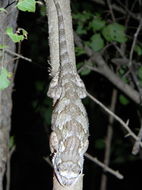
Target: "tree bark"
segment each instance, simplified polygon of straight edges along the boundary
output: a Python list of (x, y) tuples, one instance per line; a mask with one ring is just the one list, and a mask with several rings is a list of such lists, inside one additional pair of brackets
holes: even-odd
[[(4, 189), (3, 188), (3, 177), (5, 172), (6, 164), (8, 156), (9, 135), (9, 133), (11, 126), (11, 121), (12, 101), (12, 95), (13, 81), (13, 77), (11, 80), (11, 85), (7, 88), (1, 91), (0, 92), (0, 190)], [(17, 16), (18, 12), (15, 7), (15, 3), (11, 4), (14, 0), (1, 0), (0, 3), (0, 7), (3, 8), (7, 7), (6, 9), (7, 13), (3, 12), (0, 13), (0, 44), (3, 44), (7, 46), (11, 51), (15, 52), (15, 45), (11, 40), (6, 34), (5, 31), (7, 27), (12, 27), (14, 31), (16, 28), (16, 24)], [(12, 55), (3, 50), (0, 50), (0, 70), (2, 67), (5, 68), (14, 75), (14, 60)]]

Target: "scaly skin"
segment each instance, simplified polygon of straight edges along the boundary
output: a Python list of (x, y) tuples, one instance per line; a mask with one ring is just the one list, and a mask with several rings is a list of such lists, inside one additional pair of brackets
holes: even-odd
[(64, 186), (68, 186), (72, 185), (76, 182), (83, 171), (83, 163), (84, 161), (83, 156), (86, 151), (88, 147), (88, 120), (87, 116), (86, 111), (80, 99), (86, 97), (86, 90), (84, 85), (77, 72), (73, 67), (71, 62), (70, 62), (68, 49), (67, 48), (66, 37), (64, 24), (64, 20), (60, 5), (59, 6), (58, 0), (53, 0), (56, 8), (58, 20), (59, 42), (59, 55), (60, 61), (59, 72), (53, 78), (50, 84), (48, 92), (48, 96), (52, 98), (54, 103), (54, 108), (52, 116), (52, 132), (50, 138), (50, 148), (53, 155), (52, 161), (54, 168), (55, 173), (60, 184)]

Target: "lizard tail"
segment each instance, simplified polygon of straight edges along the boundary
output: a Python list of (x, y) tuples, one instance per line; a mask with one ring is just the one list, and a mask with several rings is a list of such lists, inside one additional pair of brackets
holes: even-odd
[[(80, 78), (80, 77), (77, 73), (77, 72), (70, 61), (68, 50), (66, 38), (65, 26), (63, 14), (59, 3), (58, 0), (53, 0), (54, 3), (56, 8), (57, 13), (58, 21), (59, 43), (59, 51), (60, 67), (63, 72), (62, 74), (65, 76), (66, 75), (71, 74), (73, 79), (72, 82), (74, 82), (76, 86), (76, 91), (79, 97), (81, 98), (85, 98), (86, 96), (86, 90), (83, 82)], [(60, 91), (59, 88), (58, 91)]]
[(63, 66), (67, 67), (67, 64), (70, 62), (69, 57), (67, 45), (66, 39), (65, 28), (64, 20), (61, 8), (60, 7), (60, 3), (59, 5), (58, 0), (53, 0), (57, 11), (58, 20), (58, 24), (59, 40), (59, 47), (60, 61), (61, 67), (65, 67)]

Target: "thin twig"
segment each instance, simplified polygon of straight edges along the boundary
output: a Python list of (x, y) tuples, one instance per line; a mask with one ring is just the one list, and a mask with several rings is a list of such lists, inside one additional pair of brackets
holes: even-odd
[(123, 5), (125, 4), (123, 3), (119, 0), (117, 0), (117, 2), (121, 7), (122, 5), (121, 9), (123, 6), (125, 13), (125, 14), (129, 14), (132, 18), (140, 21), (141, 20), (140, 13), (139, 15), (135, 14), (132, 12), (131, 13), (131, 9), (130, 11), (127, 6)]
[[(132, 154), (135, 155), (139, 152), (140, 148), (139, 143), (141, 142), (142, 138), (142, 118), (141, 120), (140, 118), (141, 125), (138, 135), (138, 139), (135, 143), (132, 150)], [(141, 118), (141, 114), (140, 117)]]
[[(127, 8), (123, 6), (123, 8), (115, 4), (112, 4), (112, 9), (124, 15), (126, 15), (128, 12), (129, 14), (132, 18), (136, 20), (140, 20), (141, 18), (127, 9), (125, 9)], [(92, 1), (101, 5), (104, 6), (106, 5), (104, 0), (92, 0)], [(119, 3), (120, 5), (120, 0)], [(122, 4), (121, 5), (122, 7)]]
[[(87, 92), (88, 97), (89, 97), (96, 103), (106, 112), (110, 115), (112, 115), (114, 118), (115, 119), (119, 122), (124, 129), (128, 132), (128, 135), (126, 136), (130, 136), (134, 138), (133, 139), (137, 141), (138, 139), (138, 138), (128, 126), (129, 122), (127, 121), (126, 123), (119, 117), (111, 111), (104, 105), (98, 100), (89, 93)], [(139, 142), (139, 144), (142, 148), (142, 142)]]
[(125, 57), (123, 50), (122, 52), (122, 48), (121, 50), (115, 43), (112, 43), (121, 56), (123, 59), (126, 59), (126, 55)]
[(110, 12), (113, 22), (115, 21), (115, 18), (112, 7), (112, 2), (111, 4), (110, 0), (107, 0), (107, 2)]
[(10, 168), (10, 164), (12, 155), (16, 148), (16, 146), (13, 146), (9, 152), (9, 155), (7, 160), (7, 164), (6, 177), (6, 190), (10, 190), (10, 184), (11, 180), (10, 182), (11, 178), (10, 173), (11, 173)]
[(133, 54), (136, 43), (137, 39), (138, 36), (142, 26), (142, 18), (139, 23), (139, 26), (137, 28), (136, 32), (135, 32), (133, 41), (130, 52), (129, 61), (129, 68), (132, 64)]
[(116, 171), (110, 168), (106, 165), (101, 162), (95, 157), (92, 156), (87, 153), (85, 153), (85, 157), (92, 161), (105, 170), (105, 171), (110, 173), (115, 176), (119, 179), (123, 179), (125, 177), (123, 175), (118, 172), (120, 171)]
[(78, 72), (79, 74), (82, 70), (86, 69), (86, 68), (96, 72), (100, 74), (101, 74), (100, 70), (97, 68), (90, 65), (86, 63), (86, 64), (79, 69), (78, 68)]
[(6, 49), (4, 50), (6, 51), (12, 55), (25, 60), (29, 62), (32, 62), (32, 59), (25, 57), (17, 53), (10, 51), (12, 50)]
[[(14, 66), (14, 76), (16, 73), (19, 62), (19, 59), (17, 59)], [(17, 52), (19, 56), (21, 52), (21, 43), (18, 43), (18, 51)]]
[[(109, 123), (107, 129), (107, 135), (105, 141), (105, 149), (104, 160), (104, 164), (108, 166), (110, 161), (110, 159), (111, 145), (113, 133), (113, 129), (112, 127), (114, 120), (114, 116), (113, 118), (110, 114), (109, 119)], [(115, 89), (113, 89), (111, 101), (111, 106), (110, 108), (112, 112), (115, 112), (116, 103), (117, 99), (117, 90)], [(103, 172), (101, 179), (101, 185), (100, 190), (106, 190), (107, 182), (107, 177)]]

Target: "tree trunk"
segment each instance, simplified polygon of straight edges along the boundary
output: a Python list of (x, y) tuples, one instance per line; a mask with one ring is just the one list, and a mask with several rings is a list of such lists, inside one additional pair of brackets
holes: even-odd
[[(9, 134), (9, 133), (11, 125), (11, 120), (12, 100), (12, 95), (13, 81), (13, 77), (12, 77), (10, 86), (9, 87), (5, 89), (0, 91), (0, 190), (4, 189), (3, 188), (3, 178), (5, 171), (6, 164), (8, 155)], [(11, 40), (5, 33), (5, 31), (7, 27), (12, 27), (14, 31), (16, 29), (16, 25), (17, 15), (18, 12), (15, 7), (15, 3), (11, 4), (14, 0), (1, 0), (0, 3), (0, 7), (2, 8), (6, 8), (7, 13), (5, 12), (0, 12), (0, 44), (2, 44), (6, 45), (8, 49), (9, 49), (13, 52), (15, 52), (15, 45)], [(5, 68), (14, 75), (14, 57), (5, 51), (4, 50), (0, 50), (0, 71), (2, 69), (1, 68)]]

